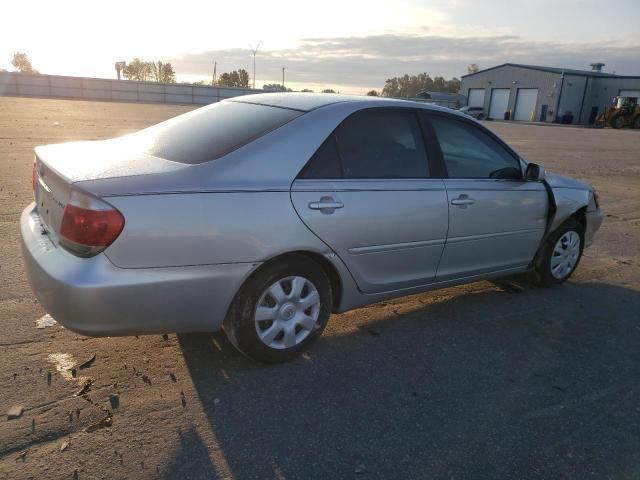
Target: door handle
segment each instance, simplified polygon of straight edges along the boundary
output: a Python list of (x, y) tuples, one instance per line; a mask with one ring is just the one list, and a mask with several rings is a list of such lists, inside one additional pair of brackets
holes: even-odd
[(341, 208), (345, 205), (341, 202), (337, 202), (336, 201), (332, 202), (313, 202), (309, 204), (309, 208), (312, 209), (318, 210), (327, 209), (336, 209)]
[(323, 197), (317, 202), (313, 202), (309, 203), (308, 207), (313, 210), (319, 210), (323, 213), (332, 213), (336, 209), (343, 208), (344, 204), (342, 202), (334, 200), (332, 197)]
[(467, 205), (471, 205), (475, 203), (474, 199), (465, 194), (461, 194), (458, 198), (454, 199), (452, 199), (450, 203), (453, 205), (459, 206), (465, 209)]

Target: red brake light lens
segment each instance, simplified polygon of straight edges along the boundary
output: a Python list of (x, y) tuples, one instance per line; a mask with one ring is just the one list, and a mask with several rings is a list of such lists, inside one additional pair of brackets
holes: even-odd
[[(94, 255), (115, 241), (124, 228), (124, 218), (120, 212), (114, 209), (98, 210), (85, 209), (69, 203), (64, 210), (60, 231), (60, 235), (65, 245), (76, 253), (87, 255)], [(96, 249), (91, 247), (102, 247)]]

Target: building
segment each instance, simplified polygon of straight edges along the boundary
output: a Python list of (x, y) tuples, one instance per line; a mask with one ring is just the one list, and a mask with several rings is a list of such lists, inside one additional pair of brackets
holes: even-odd
[(615, 96), (637, 97), (640, 101), (640, 76), (623, 76), (601, 71), (604, 64), (598, 63), (591, 64), (592, 70), (578, 70), (507, 63), (462, 76), (460, 93), (466, 96), (468, 106), (482, 106), (488, 118), (524, 121), (559, 122), (581, 124), (592, 124), (597, 116), (607, 107), (613, 105)]

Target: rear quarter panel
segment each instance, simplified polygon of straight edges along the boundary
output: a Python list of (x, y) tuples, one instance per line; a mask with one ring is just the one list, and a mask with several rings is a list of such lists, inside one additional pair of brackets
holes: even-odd
[(124, 268), (141, 268), (252, 262), (260, 262), (289, 251), (304, 250), (325, 254), (331, 252), (300, 220), (294, 211), (288, 190), (273, 192), (226, 192), (147, 195), (112, 197), (107, 200), (121, 211), (125, 218), (125, 227), (121, 235), (104, 253), (117, 266)]

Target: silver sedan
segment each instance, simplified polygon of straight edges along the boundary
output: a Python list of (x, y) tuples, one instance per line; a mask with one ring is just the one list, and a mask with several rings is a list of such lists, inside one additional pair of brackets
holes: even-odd
[(224, 330), (233, 344), (248, 357), (267, 362), (285, 361), (304, 351), (323, 331), (332, 312), (342, 312), (386, 299), (462, 283), (523, 273), (545, 287), (563, 282), (572, 274), (602, 221), (597, 195), (590, 185), (558, 175), (545, 174), (543, 167), (527, 162), (502, 140), (468, 116), (427, 104), (352, 96), (275, 93), (236, 98), (204, 107), (128, 136), (106, 141), (80, 142), (36, 147), (33, 174), (34, 202), (23, 211), (21, 222), (23, 254), (30, 283), (42, 306), (66, 327), (86, 335), (101, 336)]

